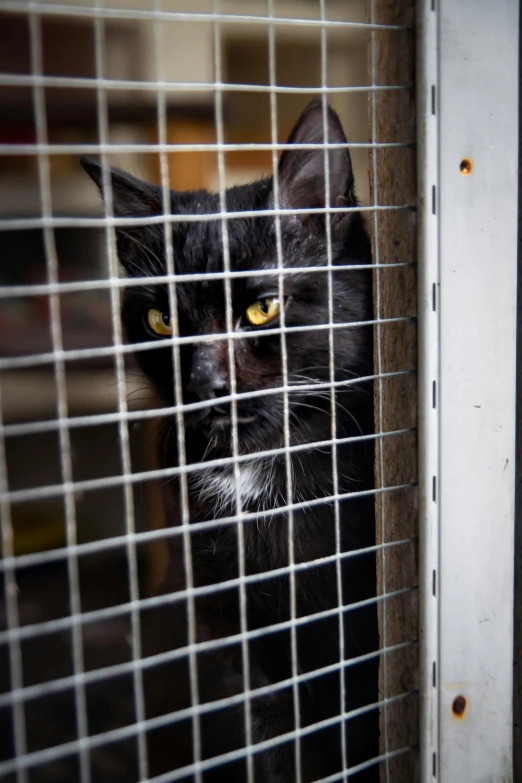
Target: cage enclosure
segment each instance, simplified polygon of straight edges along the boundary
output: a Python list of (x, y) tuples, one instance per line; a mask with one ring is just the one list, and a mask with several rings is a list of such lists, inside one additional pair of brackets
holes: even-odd
[(518, 4), (418, 0), (104, 0), (0, 0), (0, 477), (1, 551), (0, 632), (0, 778), (18, 783), (174, 781), (273, 783), (513, 780), (513, 671), (517, 206), (518, 190)]

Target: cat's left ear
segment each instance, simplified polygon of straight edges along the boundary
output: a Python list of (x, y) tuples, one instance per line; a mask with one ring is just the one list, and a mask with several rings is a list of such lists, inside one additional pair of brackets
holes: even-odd
[[(162, 214), (162, 190), (157, 186), (146, 183), (134, 177), (121, 169), (111, 167), (110, 172), (113, 208), (113, 212), (116, 217), (149, 217)], [(138, 268), (136, 262), (139, 256), (139, 247), (144, 241), (144, 234), (147, 230), (147, 226), (137, 226), (115, 227), (117, 252), (119, 259), (124, 268), (131, 274)], [(106, 200), (104, 191), (102, 167), (97, 160), (86, 157), (81, 157), (80, 162), (84, 169), (97, 186), (104, 201)]]
[[(293, 208), (297, 209), (352, 206), (356, 204), (353, 188), (354, 184), (351, 158), (347, 147), (328, 149), (329, 173), (329, 182), (325, 183), (325, 149), (286, 149), (280, 158), (278, 171), (281, 207), (289, 209)], [(347, 140), (338, 116), (334, 110), (328, 106), (324, 123), (323, 107), (321, 101), (312, 101), (305, 109), (298, 120), (288, 139), (288, 144), (346, 144)], [(325, 226), (324, 217), (320, 214), (310, 215), (304, 214), (301, 218), (304, 225)], [(340, 213), (332, 213), (332, 225), (336, 224), (344, 215)]]
[[(114, 216), (129, 217), (133, 216), (144, 217), (158, 215), (163, 213), (162, 204), (162, 193), (161, 188), (144, 182), (124, 171), (113, 167), (110, 172)], [(80, 163), (86, 172), (96, 184), (104, 201), (106, 201), (103, 184), (102, 166), (97, 160), (87, 157), (80, 157)]]

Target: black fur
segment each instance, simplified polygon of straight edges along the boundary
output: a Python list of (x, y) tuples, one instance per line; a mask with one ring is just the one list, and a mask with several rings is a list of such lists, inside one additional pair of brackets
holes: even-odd
[[(302, 781), (320, 780), (341, 770), (341, 734), (344, 730), (350, 767), (378, 755), (378, 712), (371, 710), (342, 724), (334, 719), (340, 713), (339, 614), (313, 618), (339, 606), (335, 555), (375, 545), (373, 496), (364, 494), (339, 502), (340, 542), (335, 541), (335, 505), (329, 501), (293, 511), (294, 562), (314, 564), (296, 572), (296, 617), (311, 619), (296, 626), (297, 668), (301, 674), (332, 665), (332, 672), (303, 680), (299, 687), (300, 727), (334, 718), (333, 724), (302, 736)], [(288, 379), (291, 446), (329, 440), (332, 436), (329, 389), (298, 391), (301, 384), (329, 383), (329, 328), (293, 332), (291, 327), (323, 326), (329, 322), (328, 270), (310, 270), (328, 264), (325, 220), (329, 219), (333, 265), (371, 264), (370, 244), (359, 212), (286, 215), (280, 221), (284, 267), (302, 270), (284, 277), (284, 313)], [(329, 496), (333, 493), (331, 447), (298, 450), (292, 456), (292, 498), (288, 498), (285, 457), (265, 457), (257, 480), (248, 471), (242, 495), (243, 512), (275, 511), (244, 522), (245, 573), (264, 576), (248, 584), (246, 598), (248, 630), (283, 624), (282, 629), (257, 636), (249, 644), (251, 689), (277, 684), (292, 676), (292, 638), (287, 623), (292, 615), (289, 575), (272, 573), (289, 565), (288, 513), (277, 512), (277, 506)], [(253, 272), (231, 281), (233, 327), (245, 337), (234, 341), (235, 373), (238, 393), (282, 387), (283, 377), (280, 334), (259, 336), (243, 315), (247, 307), (262, 296), (278, 296), (276, 224), (273, 216), (228, 219), (230, 269)], [(230, 390), (227, 341), (221, 339), (180, 346), (181, 382), (184, 404), (209, 399), (213, 406), (184, 414), (187, 464), (231, 456), (230, 403), (220, 401)], [(307, 210), (326, 205), (356, 207), (351, 162), (346, 146), (329, 151), (330, 183), (325, 190), (323, 150), (286, 149), (279, 163), (279, 200), (282, 208)], [(335, 381), (353, 381), (336, 389), (337, 438), (373, 433), (372, 384), (356, 380), (372, 374), (372, 326), (360, 325), (334, 329)], [(194, 585), (215, 585), (239, 577), (237, 525), (217, 524), (190, 534)], [(173, 222), (172, 239), (176, 273), (184, 275), (224, 271), (222, 224), (220, 220)], [(224, 281), (210, 278), (204, 281), (176, 283), (180, 336), (219, 335), (226, 331)], [(284, 399), (282, 392), (238, 400), (238, 451), (242, 456), (283, 446)], [(119, 259), (129, 276), (154, 276), (166, 273), (164, 224), (117, 229)], [(242, 652), (240, 642), (198, 657), (200, 703), (244, 691)], [(338, 269), (331, 272), (334, 324), (362, 322), (372, 319), (371, 271)], [(236, 585), (196, 598), (197, 640), (213, 640), (240, 633), (240, 594)], [(291, 684), (251, 700), (251, 732), (255, 744), (293, 731), (296, 721)], [(190, 523), (229, 517), (236, 512), (235, 495), (218, 496), (208, 488), (225, 472), (232, 482), (232, 468), (188, 474)], [(144, 315), (150, 307), (169, 313), (168, 289), (161, 284), (125, 288), (122, 316), (130, 343), (154, 340)], [(144, 217), (162, 214), (162, 190), (112, 169), (113, 206), (115, 215)], [(242, 705), (207, 714), (201, 721), (203, 758), (245, 746)], [(362, 441), (337, 446), (338, 491), (359, 493), (373, 488), (373, 441)], [(371, 605), (342, 611), (345, 660), (378, 650), (376, 606)], [(342, 601), (345, 606), (376, 596), (374, 552), (342, 558)], [(295, 779), (294, 743), (291, 739), (253, 755), (257, 783), (284, 783)], [(377, 702), (378, 657), (345, 668), (346, 711)], [(172, 349), (168, 340), (153, 350), (136, 352), (141, 367), (168, 405), (174, 403)], [(257, 211), (274, 208), (273, 182), (268, 178), (226, 191), (227, 212)], [(204, 191), (171, 194), (170, 211), (175, 216), (219, 213), (219, 198)], [(323, 141), (322, 105), (312, 102), (302, 114), (289, 141), (309, 144)], [(169, 727), (173, 750), (170, 767), (192, 763), (190, 726), (178, 723)], [(166, 421), (158, 451), (163, 466), (180, 464), (175, 416)], [(171, 564), (165, 590), (185, 589), (181, 535), (171, 545)], [(205, 781), (246, 781), (246, 765), (243, 759), (205, 773)], [(180, 525), (178, 478), (164, 485), (169, 525)], [(158, 687), (185, 693), (176, 703), (186, 700), (187, 670), (182, 667), (169, 678), (160, 677)], [(346, 143), (337, 115), (328, 109), (328, 141)], [(84, 158), (82, 164), (103, 191), (98, 163)], [(350, 779), (361, 781), (378, 781), (376, 764)], [(270, 492), (255, 494), (248, 482), (257, 483), (270, 475)], [(256, 270), (274, 269), (273, 276), (256, 276)], [(266, 327), (279, 326), (279, 318)]]

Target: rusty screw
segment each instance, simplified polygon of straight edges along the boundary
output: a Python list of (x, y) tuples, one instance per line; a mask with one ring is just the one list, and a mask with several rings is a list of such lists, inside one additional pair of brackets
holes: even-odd
[(463, 717), (467, 707), (467, 702), (466, 698), (462, 695), (458, 695), (453, 701), (452, 706), (452, 711), (455, 717), (461, 718)]

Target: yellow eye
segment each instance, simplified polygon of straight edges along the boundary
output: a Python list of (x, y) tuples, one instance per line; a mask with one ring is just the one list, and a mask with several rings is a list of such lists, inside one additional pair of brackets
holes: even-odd
[(170, 336), (172, 333), (172, 326), (170, 322), (170, 316), (157, 309), (149, 309), (147, 312), (147, 318), (148, 324), (152, 331), (161, 336)]
[(248, 307), (246, 311), (246, 317), (249, 323), (256, 326), (262, 325), (274, 319), (280, 313), (280, 303), (278, 298), (266, 297), (268, 298), (261, 298)]

